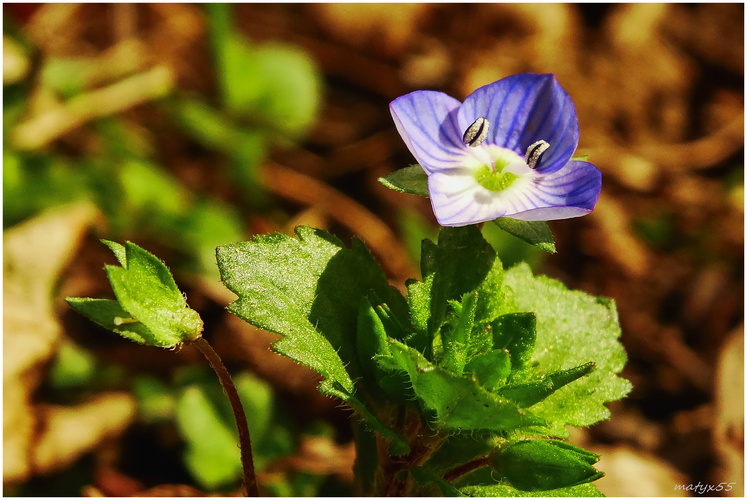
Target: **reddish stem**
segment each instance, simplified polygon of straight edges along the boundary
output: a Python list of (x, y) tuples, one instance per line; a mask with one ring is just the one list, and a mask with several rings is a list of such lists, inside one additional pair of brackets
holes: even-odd
[(236, 388), (228, 372), (221, 359), (209, 343), (201, 336), (191, 342), (195, 347), (201, 351), (217, 375), (232, 407), (238, 431), (244, 484), (248, 496), (259, 497), (254, 467), (251, 441), (246, 416)]
[(487, 456), (483, 456), (485, 457), (480, 457), (471, 461), (461, 465), (445, 473), (444, 480), (451, 482), (462, 476), (479, 468), (489, 465)]

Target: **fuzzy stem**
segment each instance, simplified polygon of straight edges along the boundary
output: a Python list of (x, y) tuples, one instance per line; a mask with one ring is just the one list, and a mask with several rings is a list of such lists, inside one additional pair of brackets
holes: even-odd
[(201, 351), (217, 375), (224, 390), (229, 399), (234, 415), (238, 431), (244, 482), (248, 496), (259, 497), (254, 467), (251, 441), (246, 416), (236, 388), (228, 372), (221, 359), (209, 343), (201, 336), (191, 342), (195, 347)]
[(421, 418), (417, 413), (411, 413), (406, 410), (399, 415), (398, 422), (398, 428), (407, 439), (411, 450), (407, 455), (394, 457), (390, 456), (388, 452), (388, 442), (380, 437), (378, 438), (381, 475), (381, 496), (390, 497), (410, 496), (409, 492), (413, 486), (412, 477), (407, 474), (401, 474), (417, 466), (422, 465), (438, 450), (445, 440), (445, 436), (440, 434), (430, 435), (424, 430)]

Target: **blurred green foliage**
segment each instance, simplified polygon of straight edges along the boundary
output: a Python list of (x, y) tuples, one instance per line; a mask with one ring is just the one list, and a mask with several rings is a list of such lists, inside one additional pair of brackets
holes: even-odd
[[(241, 477), (241, 468), (238, 438), (230, 406), (214, 374), (209, 369), (201, 367), (184, 367), (176, 372), (172, 380), (168, 382), (149, 376), (138, 376), (132, 384), (140, 407), (140, 417), (143, 421), (153, 423), (175, 421), (178, 431), (185, 443), (184, 463), (198, 485), (208, 491), (229, 491), (238, 487)], [(277, 399), (270, 385), (244, 370), (233, 377), (245, 410), (251, 433), (255, 467), (260, 474), (274, 461), (294, 453), (303, 435), (331, 435), (327, 424), (315, 423), (307, 428), (301, 428), (289, 417), (289, 413)], [(294, 496), (314, 495), (324, 478), (299, 472), (287, 475), (277, 473), (266, 487), (274, 494)]]
[[(72, 142), (60, 138), (40, 147), (21, 142), (13, 132), (40, 114), (49, 119), (54, 110), (62, 120), (73, 119), (83, 106), (76, 106), (109, 81), (123, 82), (134, 68), (103, 67), (99, 59), (40, 55), (37, 70), (4, 85), (4, 227), (12, 226), (48, 207), (84, 199), (93, 201), (101, 208), (107, 223), (100, 236), (112, 239), (152, 240), (183, 255), (182, 269), (216, 277), (214, 247), (245, 238), (245, 216), (267, 204), (258, 176), (261, 163), (270, 147), (292, 147), (315, 121), (321, 102), (321, 75), (315, 63), (299, 48), (282, 44), (254, 45), (236, 30), (231, 21), (231, 5), (204, 5), (219, 97), (218, 106), (212, 106), (213, 96), (185, 93), (170, 83), (163, 97), (153, 97), (144, 118), (125, 113), (88, 117), (76, 128)], [(191, 142), (206, 150), (207, 159), (215, 164), (210, 174), (223, 177), (240, 191), (239, 202), (226, 203), (224, 193), (187, 186), (179, 174), (181, 157), (177, 158), (161, 144), (164, 139)], [(22, 30), (6, 24), (5, 34), (12, 33), (19, 43), (8, 44), (25, 63), (30, 65), (39, 51), (23, 39)]]
[(70, 342), (64, 342), (60, 346), (55, 360), (50, 370), (49, 381), (51, 386), (57, 388), (84, 387), (94, 383), (97, 372), (97, 362), (94, 356), (87, 351)]
[[(120, 366), (103, 364), (89, 351), (71, 342), (65, 342), (60, 348), (52, 365), (47, 387), (54, 392), (53, 401), (60, 404), (74, 403), (91, 391), (129, 388), (134, 394), (138, 404), (138, 419), (141, 425), (158, 426), (174, 424), (184, 444), (183, 459), (185, 466), (199, 487), (209, 492), (228, 492), (238, 487), (241, 479), (241, 468), (237, 434), (232, 411), (215, 374), (206, 366), (195, 365), (178, 368), (167, 378), (146, 374), (128, 374)], [(334, 439), (333, 430), (325, 423), (318, 420), (302, 426), (293, 419), (292, 414), (277, 397), (269, 384), (246, 371), (234, 373), (233, 378), (243, 404), (251, 433), (256, 471), (260, 473), (275, 461), (294, 454), (304, 436), (318, 436)], [(317, 496), (322, 487), (344, 493), (342, 484), (327, 477), (298, 471), (272, 473), (262, 490), (273, 496)], [(76, 486), (74, 478), (70, 478), (69, 495), (77, 494), (88, 479)], [(22, 492), (30, 491), (25, 485)], [(154, 478), (160, 472), (153, 471)]]
[[(11, 227), (50, 207), (83, 200), (93, 201), (101, 210), (105, 223), (97, 228), (99, 237), (116, 240), (148, 241), (171, 249), (179, 257), (170, 259), (177, 271), (197, 273), (216, 280), (215, 247), (247, 238), (246, 219), (269, 204), (259, 178), (261, 164), (271, 148), (293, 148), (314, 123), (321, 104), (321, 74), (314, 61), (300, 49), (286, 44), (253, 44), (232, 25), (231, 5), (204, 5), (213, 70), (205, 75), (213, 79), (219, 95), (188, 93), (171, 81), (143, 103), (121, 104), (120, 112), (84, 114), (81, 104), (99, 91), (111, 89), (149, 68), (103, 64), (101, 58), (52, 55), (34, 46), (24, 35), (24, 29), (5, 18), (4, 55), (12, 57), (18, 71), (12, 75), (4, 68), (3, 228)], [(53, 401), (66, 403), (94, 390), (133, 386), (144, 424), (175, 422), (186, 445), (183, 462), (201, 487), (214, 491), (238, 486), (241, 470), (233, 417), (215, 375), (206, 368), (178, 369), (168, 381), (144, 375), (127, 375), (99, 362), (93, 354), (71, 343), (63, 343), (53, 363), (47, 385)], [(293, 453), (302, 433), (280, 408), (270, 386), (243, 371), (234, 377), (246, 409), (254, 443), (255, 459), (259, 472), (275, 459)], [(267, 491), (290, 496), (314, 495), (326, 479), (298, 472), (287, 477), (276, 476)], [(30, 123), (43, 128), (45, 120), (77, 120), (77, 124), (38, 144), (18, 139), (17, 131)], [(186, 170), (196, 158), (216, 181), (207, 186), (187, 182)], [(64, 491), (79, 495), (81, 484)], [(43, 137), (31, 127), (31, 139)]]

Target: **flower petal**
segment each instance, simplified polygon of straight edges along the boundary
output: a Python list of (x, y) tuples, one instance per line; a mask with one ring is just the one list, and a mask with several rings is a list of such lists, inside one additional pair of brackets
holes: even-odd
[(459, 101), (443, 93), (434, 91), (415, 91), (400, 97), (390, 103), (390, 109), (397, 129), (410, 151), (427, 173), (459, 167), (465, 146), (461, 141), (462, 133), (459, 129), (456, 119), (456, 110), (462, 105)]
[(513, 212), (507, 212), (505, 216), (517, 219), (531, 221), (544, 221), (570, 218), (582, 216), (593, 210), (601, 191), (601, 172), (593, 165), (587, 162), (579, 161), (571, 161), (565, 167), (553, 173), (537, 176), (529, 187), (521, 194), (527, 201), (532, 200), (534, 207), (525, 210)]
[(505, 191), (494, 192), (484, 188), (475, 180), (473, 171), (466, 168), (435, 173), (429, 176), (428, 183), (432, 206), (438, 222), (444, 226), (461, 226), (483, 222), (503, 217), (532, 221), (544, 221), (577, 217), (587, 214), (594, 208), (601, 189), (601, 174), (590, 162), (572, 161), (559, 171), (549, 174), (534, 174), (520, 177)]
[(539, 74), (524, 73), (508, 77), (480, 88), (467, 97), (458, 112), (458, 125), (463, 131), (479, 116), (485, 117), (489, 123), (488, 142), (511, 149), (523, 157), (528, 147), (536, 141), (543, 140), (549, 143), (550, 147), (543, 155), (537, 170), (543, 172), (554, 172), (563, 167), (571, 157), (577, 147), (579, 134), (577, 117), (574, 104), (552, 74)]
[[(513, 212), (517, 211), (517, 206), (514, 202), (517, 193), (521, 193), (531, 182), (531, 178), (527, 176), (518, 178), (510, 188), (502, 192), (490, 191), (479, 184), (475, 178), (473, 170), (465, 168), (458, 171), (447, 171), (435, 173), (429, 176), (428, 183), (431, 202), (437, 221), (443, 226), (463, 226), (496, 219), (505, 215), (509, 210)], [(517, 205), (522, 209), (528, 208), (533, 205)]]

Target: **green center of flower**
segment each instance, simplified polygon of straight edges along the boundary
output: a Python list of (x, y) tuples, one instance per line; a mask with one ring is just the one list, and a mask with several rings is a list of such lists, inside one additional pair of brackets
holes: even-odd
[(484, 165), (477, 169), (474, 174), (477, 181), (481, 186), (491, 191), (498, 192), (504, 191), (513, 184), (518, 177), (517, 175), (508, 171), (504, 172), (504, 168), (510, 163), (511, 159), (507, 157), (498, 157), (493, 168), (487, 165)]

